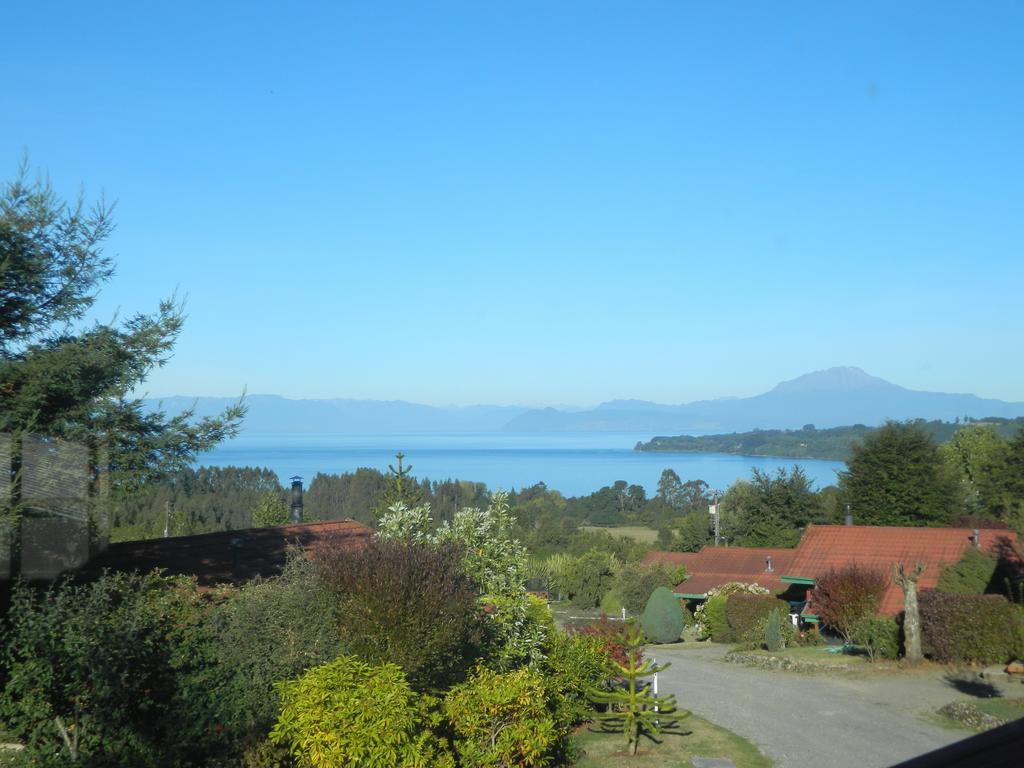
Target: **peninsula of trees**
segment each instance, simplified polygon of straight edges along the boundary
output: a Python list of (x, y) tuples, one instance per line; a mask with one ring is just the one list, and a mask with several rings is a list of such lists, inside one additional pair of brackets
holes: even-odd
[[(853, 445), (878, 429), (860, 424), (817, 430), (813, 424), (807, 424), (801, 429), (765, 430), (696, 436), (683, 435), (653, 437), (650, 441), (637, 443), (635, 449), (639, 451), (690, 453), (719, 453), (754, 456), (848, 461)], [(1003, 438), (1009, 437), (1024, 426), (1024, 418), (1011, 419), (996, 417), (977, 419), (966, 417), (963, 421), (917, 420), (913, 423), (929, 434), (936, 443), (948, 443), (961, 427), (970, 424), (990, 427)]]

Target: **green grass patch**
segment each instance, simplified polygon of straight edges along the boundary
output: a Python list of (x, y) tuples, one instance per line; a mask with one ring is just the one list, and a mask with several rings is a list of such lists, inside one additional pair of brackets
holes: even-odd
[(773, 763), (750, 742), (695, 715), (690, 715), (658, 738), (659, 744), (643, 736), (637, 755), (631, 754), (620, 731), (609, 732), (601, 731), (598, 725), (585, 726), (577, 735), (576, 740), (584, 754), (575, 765), (579, 768), (621, 768), (624, 764), (636, 768), (680, 768), (692, 765), (692, 757), (714, 757), (731, 759), (738, 768), (769, 768)]
[(630, 538), (645, 544), (654, 544), (657, 539), (657, 531), (645, 526), (620, 526), (612, 527), (590, 526), (581, 526), (582, 530), (597, 532), (604, 531), (609, 533), (614, 536), (622, 538)]

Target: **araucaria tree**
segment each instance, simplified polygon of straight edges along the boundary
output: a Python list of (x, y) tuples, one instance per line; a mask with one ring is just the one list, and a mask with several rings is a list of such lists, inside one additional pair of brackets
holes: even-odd
[(155, 313), (130, 316), (117, 325), (82, 322), (102, 286), (112, 277), (114, 265), (101, 247), (113, 229), (110, 207), (102, 203), (88, 210), (81, 200), (70, 205), (60, 200), (46, 181), (29, 179), (26, 166), (16, 178), (0, 189), (0, 432), (13, 434), (16, 461), (20, 437), (28, 433), (80, 441), (95, 448), (100, 469), (109, 469), (115, 487), (128, 487), (157, 475), (187, 466), (197, 453), (234, 434), (244, 411), (239, 403), (216, 418), (194, 419), (191, 410), (169, 418), (164, 412), (147, 410), (133, 393), (153, 369), (166, 363), (183, 324), (182, 305), (171, 298), (162, 302)]
[(607, 711), (596, 713), (595, 718), (610, 726), (621, 728), (627, 743), (634, 755), (638, 751), (640, 737), (645, 734), (658, 735), (664, 725), (675, 723), (688, 716), (690, 712), (677, 710), (674, 694), (657, 698), (645, 680), (668, 668), (669, 664), (655, 664), (653, 660), (643, 658), (643, 632), (632, 623), (625, 637), (627, 663), (611, 662), (618, 675), (623, 681), (623, 688), (608, 690), (591, 690), (589, 696), (594, 703), (608, 706)]
[(847, 470), (840, 475), (840, 488), (858, 524), (918, 526), (948, 524), (954, 515), (960, 491), (958, 480), (943, 460), (936, 445), (926, 431), (914, 423), (890, 422), (865, 436), (863, 442), (853, 447)]

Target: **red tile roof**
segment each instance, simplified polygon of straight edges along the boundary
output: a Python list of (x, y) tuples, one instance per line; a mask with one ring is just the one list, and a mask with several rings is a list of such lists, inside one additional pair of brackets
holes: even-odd
[(103, 569), (146, 572), (160, 568), (170, 575), (195, 575), (202, 588), (224, 583), (239, 584), (259, 576), (268, 577), (279, 574), (284, 565), (289, 547), (295, 544), (306, 551), (319, 546), (359, 547), (373, 533), (371, 528), (352, 520), (338, 520), (210, 533), (187, 536), (114, 543), (91, 561), (82, 571), (86, 576), (97, 574)]
[[(714, 547), (705, 547), (698, 553), (650, 552), (642, 561), (647, 565), (660, 564), (672, 567), (685, 566), (689, 575), (686, 581), (676, 587), (675, 592), (686, 595), (705, 595), (709, 590), (729, 582), (756, 583), (774, 592), (784, 591), (787, 585), (782, 582), (780, 577), (789, 567), (795, 553), (794, 549), (769, 548)], [(771, 557), (772, 569), (768, 570), (768, 557)]]
[[(918, 583), (918, 589), (936, 588), (942, 567), (956, 563), (971, 545), (972, 530), (964, 528), (931, 528), (824, 525), (811, 525), (805, 532), (791, 562), (781, 570), (781, 575), (805, 579), (815, 579), (831, 569), (838, 569), (854, 564), (884, 573), (890, 580), (890, 585), (883, 597), (881, 613), (892, 616), (902, 610), (902, 591), (891, 579), (892, 564), (901, 562), (911, 568), (918, 562), (926, 564)], [(1017, 535), (1010, 530), (984, 529), (980, 531), (980, 548), (1005, 560), (1020, 563), (1022, 559)]]

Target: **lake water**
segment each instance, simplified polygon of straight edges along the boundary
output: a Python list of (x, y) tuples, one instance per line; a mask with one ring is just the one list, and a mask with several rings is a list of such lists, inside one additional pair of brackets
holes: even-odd
[(632, 450), (638, 441), (650, 439), (648, 434), (601, 433), (593, 434), (493, 434), (339, 435), (294, 435), (244, 434), (199, 457), (199, 464), (267, 467), (277, 473), (285, 484), (292, 475), (304, 476), (307, 486), (317, 472), (337, 474), (368, 466), (385, 472), (397, 452), (402, 450), (416, 477), (437, 480), (452, 478), (486, 483), (489, 488), (519, 489), (542, 481), (567, 496), (584, 495), (619, 480), (642, 485), (652, 495), (663, 468), (673, 468), (683, 481), (701, 478), (714, 489), (725, 490), (735, 479), (748, 478), (753, 467), (769, 471), (799, 463), (819, 487), (834, 483), (845, 463), (834, 461), (780, 459), (717, 454), (648, 453)]

